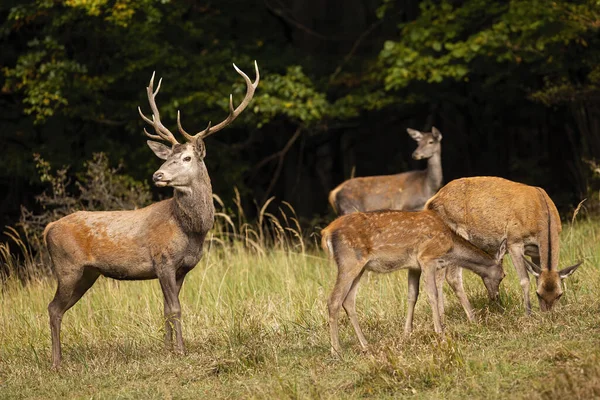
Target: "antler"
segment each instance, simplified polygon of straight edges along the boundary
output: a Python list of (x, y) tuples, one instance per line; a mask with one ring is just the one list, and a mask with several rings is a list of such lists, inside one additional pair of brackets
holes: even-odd
[(179, 143), (170, 130), (163, 125), (160, 120), (160, 115), (155, 100), (155, 98), (160, 89), (162, 78), (159, 81), (156, 91), (153, 91), (155, 72), (153, 72), (147, 91), (148, 98), (152, 112), (152, 119), (146, 117), (138, 106), (139, 113), (143, 120), (152, 125), (158, 135), (151, 134), (144, 128), (145, 134), (149, 137), (156, 140), (163, 140), (168, 141), (172, 144), (177, 144)]
[(256, 78), (253, 84), (249, 77), (234, 64), (233, 65), (238, 74), (240, 74), (245, 80), (247, 87), (246, 95), (238, 107), (234, 111), (233, 104), (232, 95), (230, 94), (229, 108), (230, 110), (228, 117), (223, 121), (211, 128), (211, 122), (209, 122), (208, 127), (204, 130), (192, 135), (188, 134), (182, 127), (180, 120), (180, 115), (179, 111), (177, 121), (179, 130), (186, 139), (190, 141), (200, 138), (204, 138), (217, 132), (229, 125), (247, 106), (251, 100), (258, 85), (260, 77), (257, 63), (255, 60), (255, 66)]

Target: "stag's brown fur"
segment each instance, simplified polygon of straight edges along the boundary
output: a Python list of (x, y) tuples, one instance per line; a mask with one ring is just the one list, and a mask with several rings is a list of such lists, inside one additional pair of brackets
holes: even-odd
[[(534, 275), (538, 275), (537, 293), (542, 310), (549, 310), (562, 293), (560, 280), (574, 272), (578, 264), (558, 272), (561, 223), (557, 209), (547, 193), (542, 189), (496, 177), (474, 177), (458, 179), (450, 182), (428, 201), (426, 208), (437, 213), (452, 230), (479, 248), (489, 253), (497, 250), (503, 239), (507, 239), (508, 249), (518, 274), (524, 295), (525, 312), (530, 313), (528, 266)], [(525, 255), (532, 256), (533, 263), (526, 259)]]
[(412, 129), (408, 129), (409, 134), (417, 141), (418, 147), (413, 153), (413, 159), (427, 159), (428, 167), (424, 170), (415, 170), (393, 175), (376, 176), (352, 178), (342, 183), (329, 193), (329, 202), (334, 210), (342, 215), (357, 211), (369, 211), (387, 209), (412, 211), (422, 209), (426, 201), (441, 187), (443, 179), (441, 161), (441, 133), (434, 127), (431, 132), (427, 133), (420, 132)]
[[(442, 333), (443, 303), (438, 294), (447, 266), (460, 265), (473, 270), (483, 277), (490, 291), (496, 291), (504, 275), (501, 263), (503, 252), (494, 258), (453, 233), (436, 214), (430, 211), (408, 212), (387, 210), (381, 211), (354, 213), (339, 217), (322, 231), (322, 246), (335, 260), (338, 267), (337, 279), (328, 303), (332, 353), (339, 353), (340, 347), (338, 336), (338, 319), (339, 309), (343, 306), (363, 348), (367, 347), (367, 342), (358, 324), (355, 307), (355, 300), (359, 281), (365, 271), (384, 273), (408, 267), (408, 308), (405, 330), (408, 334), (412, 329), (414, 306), (418, 296), (420, 275), (423, 271), (427, 294), (432, 308), (435, 332)], [(448, 279), (462, 304), (468, 317), (472, 319), (472, 311), (464, 293), (461, 279)]]

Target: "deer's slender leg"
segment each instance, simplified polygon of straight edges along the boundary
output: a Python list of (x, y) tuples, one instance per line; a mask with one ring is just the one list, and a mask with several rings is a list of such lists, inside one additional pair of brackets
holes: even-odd
[(415, 306), (419, 293), (419, 284), (421, 273), (421, 269), (416, 269), (410, 268), (408, 271), (408, 302), (407, 313), (404, 330), (405, 334), (409, 334), (412, 332), (414, 311)]
[(358, 263), (351, 268), (347, 268), (343, 265), (338, 265), (338, 274), (335, 285), (328, 302), (329, 319), (331, 343), (331, 352), (334, 356), (340, 353), (341, 349), (339, 341), (338, 315), (343, 302), (346, 298), (350, 290), (355, 279), (360, 273), (362, 269)]
[(166, 271), (158, 277), (163, 292), (164, 300), (165, 334), (165, 344), (167, 348), (171, 348), (172, 344), (172, 336), (173, 330), (175, 330), (176, 340), (175, 352), (180, 354), (184, 353), (185, 350), (182, 337), (181, 324), (181, 310), (178, 293), (181, 286), (178, 287), (174, 271)]
[(436, 274), (437, 266), (435, 260), (431, 261), (427, 261), (420, 264), (423, 272), (424, 278), (425, 287), (429, 300), (433, 315), (434, 329), (436, 333), (443, 334), (443, 330), (439, 311), (438, 306), (438, 293), (436, 283)]
[(359, 282), (365, 270), (362, 270), (359, 274), (354, 280), (348, 293), (342, 304), (347, 314), (352, 325), (359, 340), (361, 346), (364, 351), (366, 349), (368, 344), (366, 339), (363, 334), (358, 322), (356, 310), (356, 298)]
[(438, 268), (435, 273), (435, 277), (436, 285), (438, 296), (438, 309), (440, 316), (440, 320), (443, 327), (445, 323), (445, 310), (443, 290), (443, 285), (447, 271), (445, 267), (442, 268)]
[(462, 268), (454, 265), (449, 265), (446, 270), (446, 280), (449, 284), (453, 290), (455, 294), (459, 300), (466, 314), (469, 321), (474, 321), (474, 314), (473, 309), (466, 295), (463, 284), (462, 273)]
[(528, 272), (525, 266), (522, 258), (524, 253), (524, 247), (520, 244), (510, 246), (509, 251), (512, 261), (517, 273), (523, 293), (523, 297), (524, 301), (525, 311), (527, 315), (531, 314), (531, 305), (529, 296), (530, 286), (530, 281)]
[(85, 268), (81, 273), (77, 273), (61, 276), (57, 274), (59, 278), (57, 289), (54, 299), (50, 303), (48, 307), (52, 342), (52, 368), (55, 369), (59, 368), (62, 356), (60, 338), (60, 333), (63, 314), (76, 303), (94, 283), (100, 274), (96, 270)]

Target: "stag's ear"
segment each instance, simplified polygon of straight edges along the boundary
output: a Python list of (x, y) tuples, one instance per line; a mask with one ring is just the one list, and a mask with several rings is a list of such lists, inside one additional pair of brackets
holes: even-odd
[(155, 155), (161, 159), (166, 160), (171, 153), (171, 148), (159, 142), (148, 140), (147, 143), (150, 148), (155, 154)]
[(194, 141), (194, 148), (198, 155), (201, 159), (205, 158), (206, 154), (206, 148), (203, 140), (199, 138)]
[(559, 275), (561, 279), (563, 279), (569, 276), (574, 273), (577, 268), (581, 265), (583, 261), (581, 261), (576, 264), (565, 268), (559, 271)]
[(534, 263), (523, 255), (522, 256), (526, 267), (529, 272), (530, 273), (536, 277), (538, 277), (541, 273), (541, 268)]
[(496, 253), (496, 260), (499, 264), (501, 262), (506, 253), (507, 249), (507, 240), (508, 239), (504, 238), (500, 245), (500, 246), (497, 252)]
[(438, 140), (436, 141), (441, 141), (442, 139), (442, 135), (440, 131), (435, 127), (432, 127), (432, 132), (434, 139)]
[(411, 138), (418, 142), (419, 141), (422, 139), (423, 135), (421, 132), (410, 128), (407, 128), (407, 131)]

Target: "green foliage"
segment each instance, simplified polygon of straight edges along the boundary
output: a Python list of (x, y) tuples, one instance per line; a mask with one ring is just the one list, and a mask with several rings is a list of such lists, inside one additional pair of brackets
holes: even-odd
[(320, 121), (327, 115), (331, 106), (325, 97), (324, 93), (320, 93), (315, 89), (314, 84), (303, 72), (301, 66), (292, 66), (287, 68), (285, 75), (269, 74), (261, 84), (261, 94), (254, 98), (254, 112), (260, 114), (258, 125), (259, 128), (268, 123), (278, 116), (284, 116), (301, 124), (310, 125)]
[[(572, 94), (577, 93), (576, 86), (587, 85), (587, 89), (579, 88), (579, 94), (588, 95), (591, 89), (596, 90), (597, 77), (596, 66), (600, 54), (594, 45), (598, 42), (600, 7), (596, 1), (588, 0), (575, 4), (565, 1), (548, 2), (539, 0), (524, 1), (514, 0), (509, 2), (485, 0), (469, 0), (458, 4), (444, 0), (439, 3), (427, 0), (420, 3), (421, 15), (415, 20), (400, 25), (401, 39), (397, 41), (387, 40), (379, 56), (386, 66), (385, 81), (386, 89), (399, 89), (418, 81), (441, 84), (444, 80), (467, 81), (473, 76), (485, 74), (492, 80), (507, 68), (513, 68), (521, 64), (527, 65), (531, 73), (536, 73), (546, 77), (546, 85), (543, 89), (535, 86), (536, 82), (521, 81), (520, 85), (533, 92), (531, 97), (549, 104), (569, 96), (557, 94), (569, 88)], [(574, 73), (584, 77), (573, 80)], [(513, 75), (510, 79), (520, 79), (521, 75)]]

